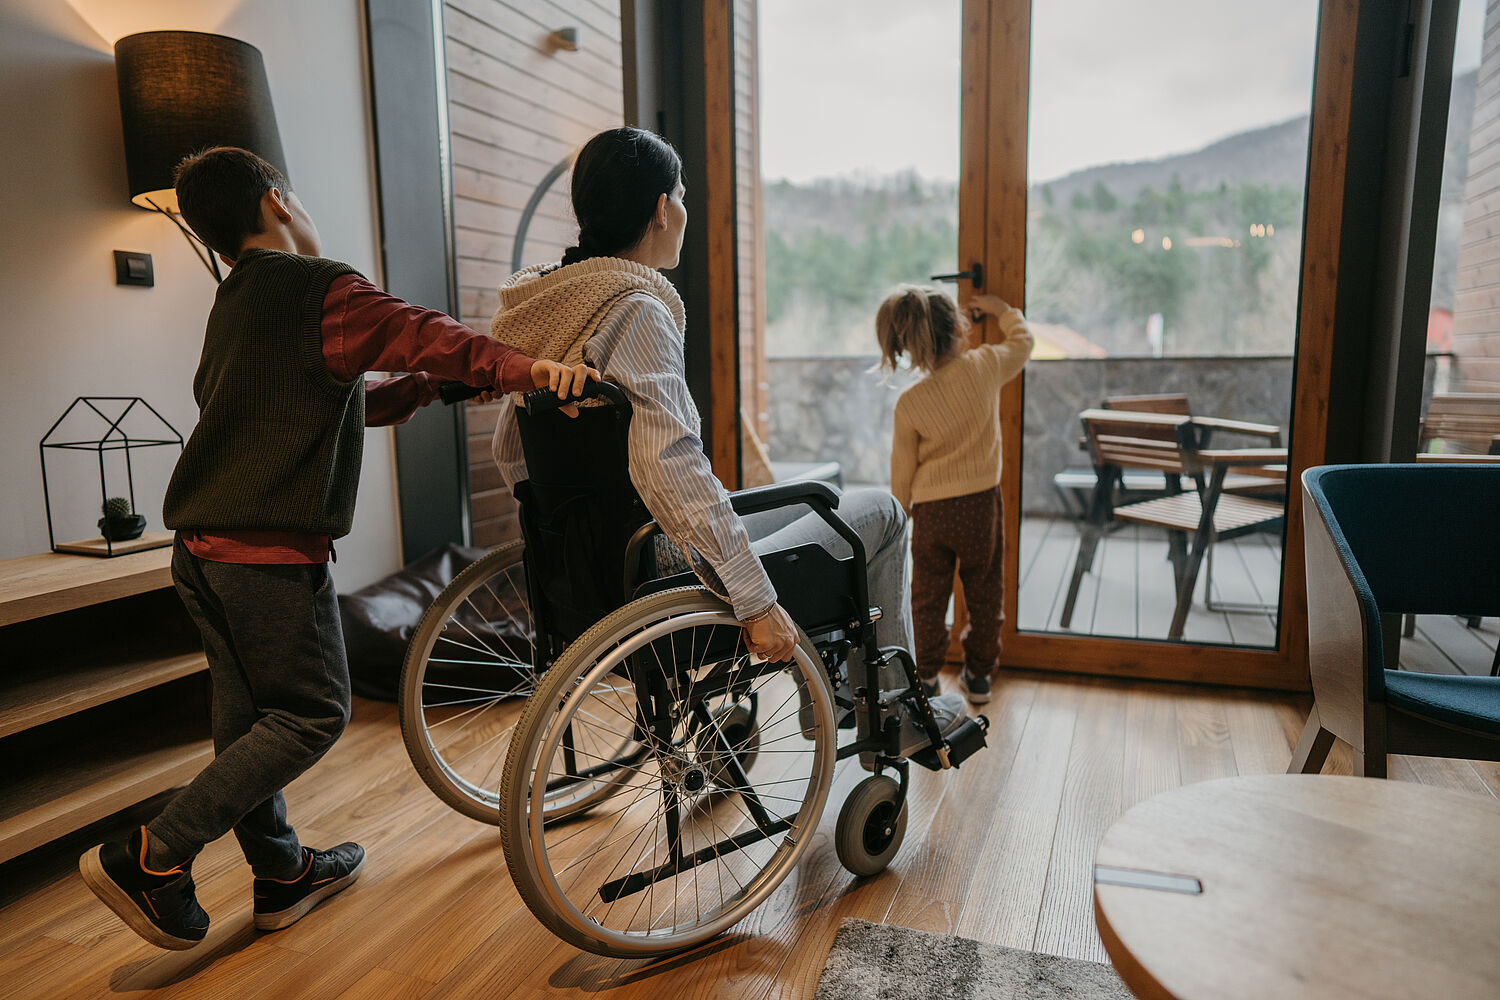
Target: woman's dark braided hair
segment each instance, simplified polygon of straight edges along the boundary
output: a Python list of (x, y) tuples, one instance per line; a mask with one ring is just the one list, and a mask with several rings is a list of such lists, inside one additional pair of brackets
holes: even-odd
[(566, 265), (601, 256), (616, 256), (636, 246), (648, 230), (661, 195), (671, 195), (681, 176), (681, 159), (669, 142), (648, 131), (629, 126), (598, 133), (581, 150), (574, 165), (571, 186), (572, 203), (579, 228), (578, 244), (565, 250), (561, 264)]

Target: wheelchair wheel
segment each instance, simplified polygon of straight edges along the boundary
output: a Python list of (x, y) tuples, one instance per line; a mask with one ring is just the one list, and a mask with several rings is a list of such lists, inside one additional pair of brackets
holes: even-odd
[[(536, 689), (535, 628), (524, 575), (522, 542), (516, 541), (496, 548), (458, 574), (427, 610), (413, 634), (402, 669), (399, 711), (404, 743), (421, 778), (441, 800), (464, 815), (493, 825), (499, 823), (499, 782), (505, 756), (523, 700)], [(582, 808), (611, 791), (608, 784), (596, 783), (586, 788), (575, 787), (556, 813)], [(633, 712), (630, 692), (620, 687), (615, 710)], [(626, 749), (614, 744), (598, 751), (624, 757)]]
[(883, 871), (894, 857), (903, 841), (907, 817), (906, 803), (902, 802), (899, 813), (895, 805), (899, 797), (899, 784), (887, 775), (869, 776), (859, 783), (848, 797), (840, 811), (835, 830), (835, 845), (838, 858), (845, 869), (857, 876), (871, 876)]
[[(511, 743), (502, 786), (501, 832), (508, 866), (523, 900), (539, 920), (561, 938), (587, 951), (617, 957), (657, 956), (690, 947), (727, 929), (763, 902), (792, 869), (810, 842), (827, 797), (837, 750), (831, 689), (817, 650), (804, 634), (791, 661), (772, 665), (746, 653), (741, 627), (723, 603), (695, 587), (641, 597), (607, 617), (567, 649), (528, 701)], [(644, 746), (646, 752), (611, 773), (615, 794), (606, 807), (578, 823), (554, 824), (542, 809), (577, 773), (607, 763), (576, 751), (588, 741)], [(637, 695), (633, 714), (601, 706), (595, 692), (610, 678), (628, 682)]]
[[(729, 763), (731, 754), (747, 773), (753, 768), (760, 746), (760, 736), (754, 707), (739, 701), (719, 708), (711, 716), (713, 724), (700, 727), (695, 738), (695, 749), (712, 783), (718, 787), (730, 787), (733, 778)], [(724, 744), (719, 743), (719, 733), (723, 734)]]

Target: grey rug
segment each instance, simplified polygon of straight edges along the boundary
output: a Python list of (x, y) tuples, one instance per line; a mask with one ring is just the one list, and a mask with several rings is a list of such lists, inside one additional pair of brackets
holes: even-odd
[(845, 918), (840, 927), (818, 985), (815, 1000), (1019, 1000), (1131, 1000), (1132, 995), (1110, 966), (981, 943), (975, 940)]

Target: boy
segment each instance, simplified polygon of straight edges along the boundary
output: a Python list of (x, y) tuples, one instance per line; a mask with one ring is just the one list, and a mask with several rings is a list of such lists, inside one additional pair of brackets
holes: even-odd
[[(587, 369), (537, 360), (437, 313), (389, 296), (342, 263), (322, 258), (315, 223), (274, 166), (244, 150), (222, 146), (186, 158), (177, 170), (176, 190), (186, 223), (230, 266), (209, 317), (193, 392), (201, 413), (168, 484), (162, 520), (177, 531), (172, 562), (173, 582), (203, 636), (213, 689), (211, 718), (216, 757), (157, 817), (123, 842), (104, 844), (81, 857), (80, 870), (88, 887), (147, 942), (182, 950), (204, 939), (210, 918), (196, 902), (190, 864), (204, 846), (232, 829), (254, 874), (254, 923), (261, 931), (285, 928), (360, 876), (365, 852), (354, 842), (319, 851), (302, 846), (287, 819), (281, 789), (315, 763), (337, 740), (350, 716), (350, 690), (336, 599), (327, 564), (336, 540), (351, 529), (366, 426), (400, 423), (435, 398), (440, 380), (455, 380), (508, 393), (549, 384), (565, 398), (582, 385)], [(417, 372), (374, 383), (363, 380), (365, 371)]]

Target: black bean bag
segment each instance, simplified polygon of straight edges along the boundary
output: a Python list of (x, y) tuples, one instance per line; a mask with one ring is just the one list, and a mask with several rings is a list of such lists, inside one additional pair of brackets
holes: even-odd
[(425, 555), (399, 571), (354, 592), (338, 596), (353, 693), (362, 697), (387, 701), (398, 701), (401, 669), (408, 643), (424, 612), (458, 573), (485, 554), (486, 550), (449, 544)]

